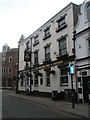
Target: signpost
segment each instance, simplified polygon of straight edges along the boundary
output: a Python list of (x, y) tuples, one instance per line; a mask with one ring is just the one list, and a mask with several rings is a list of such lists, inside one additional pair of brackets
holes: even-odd
[(70, 65), (70, 71), (71, 77), (72, 89), (72, 107), (74, 110), (75, 106), (75, 98), (73, 86), (73, 80), (74, 70), (74, 66), (72, 65)]

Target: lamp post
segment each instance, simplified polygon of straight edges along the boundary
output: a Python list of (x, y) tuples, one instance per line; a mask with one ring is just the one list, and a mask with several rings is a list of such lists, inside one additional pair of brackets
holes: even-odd
[[(27, 91), (30, 92), (31, 95), (32, 90), (31, 88), (32, 87), (31, 84), (32, 84), (32, 75), (31, 74), (32, 73), (32, 68), (31, 67), (32, 67), (32, 38), (30, 38), (30, 47), (28, 46), (29, 42), (27, 43), (27, 47), (24, 53), (24, 61), (26, 61), (26, 73), (28, 78), (28, 81), (27, 81), (27, 88), (28, 90)], [(28, 70), (27, 70), (27, 64), (28, 64), (28, 62), (30, 62), (30, 71), (29, 68), (28, 68)], [(29, 66), (28, 67), (29, 67)]]
[(75, 106), (75, 96), (73, 86), (73, 79), (74, 71), (74, 67), (72, 63), (70, 66), (70, 68), (71, 80), (72, 92), (72, 107), (74, 110)]
[[(71, 63), (70, 68), (71, 79), (72, 89), (72, 107), (74, 110), (75, 106), (75, 95), (73, 87), (73, 74), (75, 74), (75, 79), (77, 74), (76, 75), (77, 70), (76, 72), (76, 66), (75, 67), (75, 73), (74, 71), (74, 67)], [(76, 35), (75, 37), (76, 33), (76, 30), (74, 30), (73, 33), (73, 38), (72, 38), (74, 46), (73, 52), (74, 54), (74, 58), (75, 66), (76, 64), (76, 56), (75, 45)], [(77, 86), (77, 79), (76, 81), (76, 88)]]
[(31, 69), (32, 65), (32, 38), (31, 39), (30, 38), (31, 42), (30, 46), (31, 44), (30, 49), (30, 96), (32, 93), (32, 87), (31, 89), (32, 85), (31, 86), (32, 82), (32, 67)]
[(18, 63), (16, 63), (16, 95), (18, 92)]

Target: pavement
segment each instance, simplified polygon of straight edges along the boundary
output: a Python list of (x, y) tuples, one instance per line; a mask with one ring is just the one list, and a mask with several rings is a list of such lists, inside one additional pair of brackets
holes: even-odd
[(90, 118), (90, 105), (87, 104), (89, 103), (80, 103), (76, 104), (75, 102), (75, 106), (74, 110), (72, 107), (72, 103), (61, 100), (54, 101), (50, 98), (47, 97), (33, 96), (22, 94), (18, 93), (20, 94), (16, 94), (15, 91), (8, 94), (11, 96), (16, 97), (17, 97), (21, 99), (27, 100), (32, 102), (37, 103), (46, 107), (48, 107), (55, 110), (55, 111), (59, 112), (62, 111), (60, 112), (65, 112), (71, 114), (79, 116), (79, 117)]

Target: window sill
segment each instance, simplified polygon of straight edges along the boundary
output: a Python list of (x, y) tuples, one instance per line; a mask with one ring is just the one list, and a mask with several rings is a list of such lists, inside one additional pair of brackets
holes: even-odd
[(48, 60), (43, 61), (44, 64), (51, 63), (52, 60), (50, 59)]
[(65, 54), (60, 56), (60, 55), (56, 57), (58, 60), (62, 60), (66, 59), (69, 55), (68, 53)]
[(39, 44), (39, 41), (35, 43), (32, 45), (35, 46)]
[(33, 67), (38, 67), (39, 65), (39, 63), (34, 63)]
[(34, 87), (38, 87), (38, 85), (34, 85)]
[(46, 85), (46, 87), (50, 87), (50, 85)]
[(58, 28), (56, 28), (56, 32), (58, 32), (67, 27), (67, 25), (66, 24)]
[(61, 84), (59, 85), (61, 86), (68, 86), (68, 83), (63, 83)]
[(51, 38), (51, 34), (48, 34), (50, 35), (44, 36), (43, 40), (45, 40), (49, 38), (50, 36)]

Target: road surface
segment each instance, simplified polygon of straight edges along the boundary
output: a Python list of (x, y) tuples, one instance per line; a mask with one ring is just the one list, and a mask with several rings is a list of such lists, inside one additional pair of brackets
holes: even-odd
[(51, 109), (36, 103), (35, 103), (25, 100), (15, 97), (9, 96), (8, 92), (6, 91), (5, 90), (2, 94), (2, 117), (5, 118), (74, 118), (77, 116), (70, 114), (72, 115), (68, 114), (67, 114), (63, 112), (55, 112), (55, 111)]

